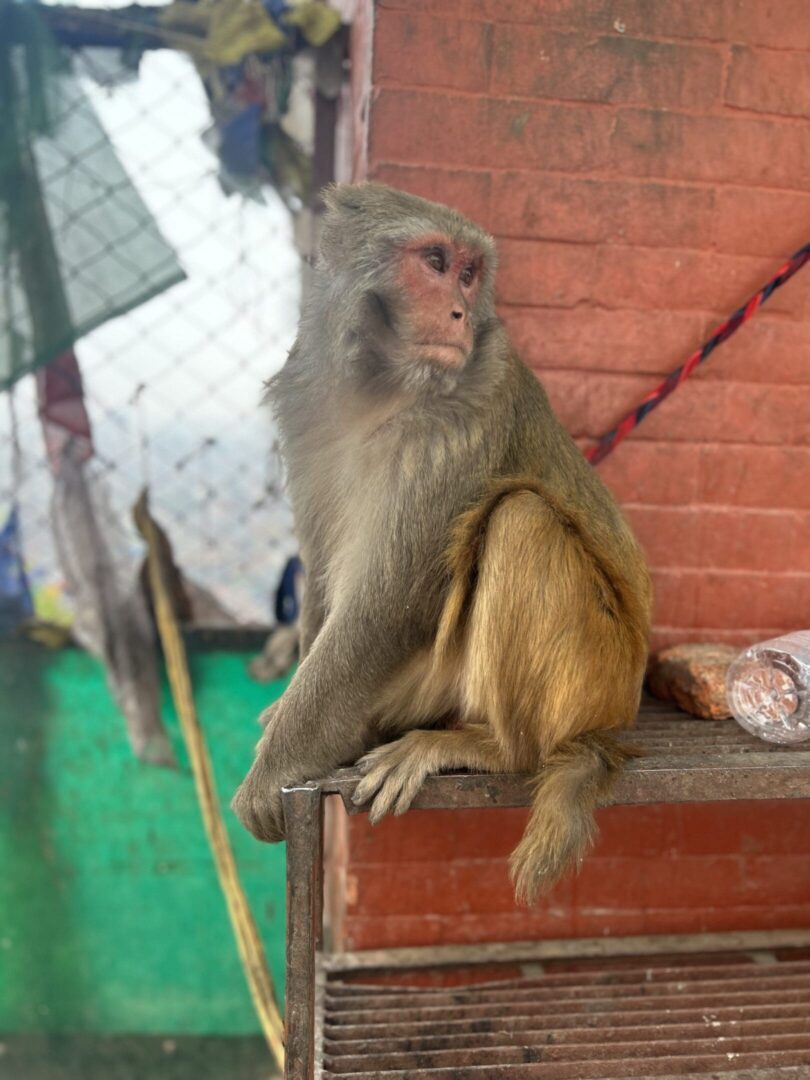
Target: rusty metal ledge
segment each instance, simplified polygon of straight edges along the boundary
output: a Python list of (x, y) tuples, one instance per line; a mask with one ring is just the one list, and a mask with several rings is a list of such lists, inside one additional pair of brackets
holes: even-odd
[(810, 947), (810, 928), (804, 929), (749, 931), (547, 940), (538, 941), (479, 943), (472, 945), (458, 945), (398, 948), (325, 954), (318, 959), (322, 970), (328, 973), (413, 968), (428, 968), (505, 963), (521, 964), (573, 958), (608, 958), (640, 956), (705, 954), (717, 951), (766, 955), (778, 949)]
[[(643, 704), (636, 727), (624, 737), (643, 752), (640, 758), (629, 763), (616, 785), (611, 801), (615, 804), (641, 804), (741, 800), (810, 798), (810, 749), (807, 745), (789, 748), (767, 744), (744, 732), (734, 721), (700, 721), (655, 701)], [(531, 798), (531, 779), (521, 774), (475, 774), (459, 772), (428, 777), (413, 803), (412, 809), (527, 807)], [(317, 782), (323, 795), (338, 794), (350, 814), (362, 812), (350, 801), (362, 774), (355, 768), (345, 768)]]

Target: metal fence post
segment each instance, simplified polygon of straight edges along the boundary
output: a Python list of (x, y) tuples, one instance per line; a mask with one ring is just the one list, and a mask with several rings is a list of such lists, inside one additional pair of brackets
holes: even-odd
[(315, 1048), (315, 968), (316, 950), (320, 944), (322, 924), (322, 864), (323, 800), (320, 787), (315, 782), (284, 789), (282, 793), (287, 843), (287, 931), (286, 954), (286, 1057), (285, 1080), (313, 1080)]

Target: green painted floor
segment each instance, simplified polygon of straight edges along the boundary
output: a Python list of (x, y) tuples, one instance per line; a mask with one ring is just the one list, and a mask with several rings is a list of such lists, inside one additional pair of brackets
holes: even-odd
[[(52, 652), (32, 644), (0, 644), (0, 1036), (8, 1047), (15, 1034), (226, 1036), (254, 1035), (258, 1030), (205, 838), (173, 710), (165, 694), (164, 715), (182, 764), (176, 772), (143, 765), (133, 758), (99, 664), (78, 649)], [(250, 764), (259, 729), (255, 720), (262, 707), (281, 693), (284, 683), (259, 686), (246, 675), (247, 654), (202, 652), (192, 655), (192, 674), (201, 717), (224, 806)], [(238, 862), (279, 991), (283, 980), (284, 850), (256, 843), (225, 810)], [(24, 1080), (29, 1074), (3, 1071), (11, 1058), (0, 1053), (0, 1077)], [(131, 1075), (185, 1076), (171, 1071)], [(73, 1074), (30, 1072), (34, 1077)]]
[(170, 1038), (113, 1036), (105, 1038), (58, 1036), (18, 1036), (0, 1042), (0, 1080), (270, 1080), (279, 1077), (271, 1065), (267, 1048), (261, 1037), (203, 1038), (188, 1037)]

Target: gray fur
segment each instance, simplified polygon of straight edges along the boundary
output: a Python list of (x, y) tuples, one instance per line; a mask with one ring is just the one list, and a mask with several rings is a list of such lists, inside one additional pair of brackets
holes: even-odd
[[(308, 580), (301, 623), (303, 660), (284, 697), (274, 705), (251, 771), (234, 799), (234, 808), (248, 828), (263, 840), (279, 840), (284, 833), (278, 792), (284, 783), (304, 781), (356, 760), (377, 742), (376, 709), (381, 691), (405, 662), (432, 644), (449, 581), (443, 558), (454, 520), (481, 497), (495, 478), (529, 474), (552, 481), (565, 497), (593, 507), (593, 529), (609, 532), (626, 529), (611, 497), (553, 414), (542, 386), (515, 356), (494, 310), (495, 253), (492, 238), (453, 210), (379, 185), (336, 186), (327, 195), (320, 256), (296, 341), (283, 370), (270, 382), (269, 393), (280, 427), (297, 532)], [(403, 243), (435, 231), (450, 234), (484, 254), (484, 279), (474, 315), (475, 349), (466, 366), (459, 372), (411, 364), (398, 342), (398, 308), (393, 276), (394, 255)], [(391, 325), (374, 314), (378, 297), (394, 319)]]

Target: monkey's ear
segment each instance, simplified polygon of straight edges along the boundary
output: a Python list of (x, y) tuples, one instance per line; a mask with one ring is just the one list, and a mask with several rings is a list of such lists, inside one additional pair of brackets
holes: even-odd
[(319, 224), (319, 249), (321, 259), (328, 265), (338, 268), (345, 263), (350, 251), (356, 251), (360, 246), (363, 233), (363, 220), (365, 208), (362, 197), (362, 185), (340, 184), (333, 184), (322, 190), (321, 196), (325, 209)]
[(356, 185), (344, 183), (335, 183), (324, 188), (321, 192), (321, 198), (327, 211), (340, 214), (345, 212), (354, 213), (362, 210), (362, 198), (361, 193), (364, 185)]

